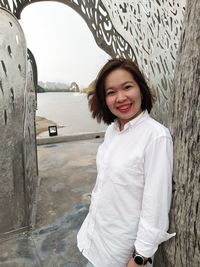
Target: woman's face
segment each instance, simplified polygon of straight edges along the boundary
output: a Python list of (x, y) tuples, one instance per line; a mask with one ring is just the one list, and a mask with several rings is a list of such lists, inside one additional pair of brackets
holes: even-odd
[(107, 77), (105, 81), (105, 89), (106, 103), (110, 111), (119, 119), (121, 131), (124, 127), (125, 123), (126, 123), (136, 117), (142, 112), (141, 105), (141, 93), (140, 89), (138, 85), (134, 79), (131, 73), (123, 69), (116, 69), (110, 73)]

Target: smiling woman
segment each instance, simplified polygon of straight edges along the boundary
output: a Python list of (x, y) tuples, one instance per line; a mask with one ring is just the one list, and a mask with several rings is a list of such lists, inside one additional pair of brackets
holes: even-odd
[[(126, 96), (128, 95), (123, 92), (129, 92), (128, 94), (133, 98), (135, 94), (140, 94), (136, 97), (142, 99), (137, 99), (137, 101), (141, 102), (141, 110), (146, 110), (149, 112), (151, 111), (155, 96), (148, 86), (142, 74), (138, 68), (131, 60), (119, 59), (113, 59), (108, 62), (101, 70), (98, 75), (95, 86), (95, 90), (88, 93), (89, 103), (90, 109), (92, 113), (93, 118), (96, 118), (98, 122), (104, 121), (105, 123), (109, 124), (117, 118), (119, 114), (115, 114), (115, 112), (111, 111), (111, 105), (109, 108), (108, 104), (110, 105), (116, 98), (117, 93), (120, 93), (120, 97), (125, 97), (120, 101), (122, 105), (127, 105), (128, 100), (126, 100)], [(132, 110), (133, 106), (131, 104), (130, 114), (127, 113), (129, 119), (133, 117), (135, 112), (140, 112), (134, 107), (135, 111)], [(133, 100), (129, 99), (132, 104)], [(135, 93), (132, 95), (133, 91)]]
[(123, 69), (116, 69), (111, 72), (107, 77), (105, 83), (106, 103), (109, 109), (119, 120), (120, 126), (121, 131), (124, 127), (125, 123), (132, 119), (136, 117), (142, 112), (141, 105), (142, 99), (140, 89), (138, 85), (134, 79), (131, 73)]
[(21, 18), (20, 22), (24, 30), (28, 46), (35, 56), (38, 68), (38, 74), (39, 80), (44, 81), (60, 82), (71, 83), (75, 81), (81, 88), (91, 83), (94, 79), (100, 66), (106, 62), (109, 57), (103, 50), (98, 47), (90, 30), (85, 22), (80, 15), (71, 8), (63, 4), (59, 3), (46, 2), (44, 3), (34, 3), (26, 7), (22, 12)]
[(95, 186), (92, 193), (89, 212), (78, 234), (78, 247), (85, 257), (96, 267), (107, 267), (111, 266), (130, 267), (145, 266), (152, 262), (152, 258), (157, 249), (159, 244), (175, 236), (167, 233), (169, 223), (168, 214), (170, 208), (172, 179), (173, 144), (169, 130), (149, 116), (153, 102), (151, 91), (138, 67), (133, 61), (124, 59), (112, 59), (102, 67), (97, 77), (93, 92), (89, 92), (89, 103), (92, 114), (98, 121), (102, 120), (110, 126), (106, 130), (104, 142), (99, 147), (96, 160), (98, 173)]

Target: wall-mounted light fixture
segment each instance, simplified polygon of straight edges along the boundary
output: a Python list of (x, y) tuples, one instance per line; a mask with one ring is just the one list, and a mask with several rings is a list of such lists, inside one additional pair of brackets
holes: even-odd
[(58, 132), (57, 134), (57, 126), (48, 126), (49, 136), (57, 136)]

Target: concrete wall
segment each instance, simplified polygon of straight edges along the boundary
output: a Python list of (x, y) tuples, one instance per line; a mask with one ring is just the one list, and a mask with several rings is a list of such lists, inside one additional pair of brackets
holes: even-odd
[(35, 95), (34, 88), (31, 76), (30, 62), (27, 66), (27, 51), (26, 44), (23, 32), (16, 18), (9, 12), (0, 8), (0, 99), (0, 139), (1, 143), (0, 148), (0, 236), (4, 233), (16, 230), (28, 226), (29, 224), (37, 178), (36, 152), (35, 145), (35, 129), (34, 125), (35, 107)]

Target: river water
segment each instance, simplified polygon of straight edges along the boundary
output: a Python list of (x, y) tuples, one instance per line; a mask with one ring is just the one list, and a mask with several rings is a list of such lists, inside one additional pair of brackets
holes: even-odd
[[(59, 125), (64, 127), (58, 129), (58, 135), (73, 134), (91, 132), (100, 132), (106, 130), (107, 126), (103, 123), (99, 124), (92, 118), (88, 106), (88, 102), (86, 94), (72, 93), (64, 93), (60, 92), (58, 93), (55, 92), (51, 93), (37, 93), (37, 109), (36, 116), (40, 116), (53, 121)], [(48, 132), (44, 132), (39, 135), (41, 137), (47, 136)]]

